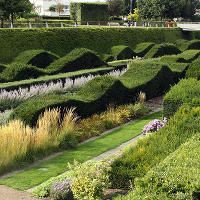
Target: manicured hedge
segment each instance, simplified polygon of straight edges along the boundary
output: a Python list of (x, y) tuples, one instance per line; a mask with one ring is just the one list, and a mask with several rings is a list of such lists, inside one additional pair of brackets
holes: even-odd
[(200, 81), (198, 81), (195, 79), (182, 79), (177, 85), (173, 86), (170, 90), (166, 95), (164, 99), (163, 105), (164, 107), (164, 116), (166, 116), (168, 118), (174, 115), (177, 110), (178, 110), (180, 106), (186, 104), (191, 106), (192, 107), (196, 106), (200, 106)]
[(159, 62), (151, 61), (146, 60), (142, 62), (136, 61), (130, 66), (127, 72), (122, 75), (119, 79), (108, 76), (95, 78), (89, 82), (75, 95), (67, 98), (63, 96), (59, 95), (49, 95), (44, 97), (40, 97), (33, 99), (21, 104), (20, 106), (15, 109), (11, 116), (13, 118), (19, 118), (27, 124), (34, 125), (40, 113), (41, 113), (47, 108), (60, 107), (63, 109), (67, 107), (76, 107), (76, 111), (78, 115), (82, 117), (86, 117), (94, 113), (105, 110), (109, 104), (113, 103), (117, 105), (118, 104), (122, 104), (135, 101), (138, 94), (141, 90), (146, 93), (148, 99), (159, 95), (164, 93), (169, 89), (170, 85), (174, 83), (173, 77), (174, 73), (166, 66)]
[(140, 57), (142, 57), (156, 44), (151, 42), (147, 42), (145, 43), (141, 43), (136, 46), (134, 50), (135, 54)]
[(103, 61), (108, 62), (110, 62), (114, 60), (114, 56), (113, 56), (109, 54), (106, 54), (102, 55), (102, 57)]
[(131, 48), (127, 46), (123, 45), (118, 45), (120, 46), (113, 46), (111, 49), (111, 53), (115, 59), (116, 60), (120, 60), (134, 58), (132, 57), (136, 55), (135, 54)]
[(178, 48), (182, 51), (193, 49), (196, 50), (200, 50), (200, 40), (189, 40), (191, 41), (183, 40), (177, 40), (175, 43)]
[(145, 54), (144, 58), (154, 58), (166, 55), (178, 54), (182, 52), (175, 46), (176, 45), (164, 43), (162, 44), (158, 44), (154, 46)]
[(171, 199), (175, 200), (180, 199), (198, 199), (200, 192), (199, 190), (200, 186), (200, 153), (199, 155), (200, 149), (200, 136), (197, 132), (191, 139), (180, 146), (176, 151), (172, 153), (165, 159), (159, 164), (153, 168), (142, 178), (135, 181), (135, 190), (131, 192), (125, 197), (120, 199), (131, 199), (135, 200), (152, 199), (166, 199), (171, 200)]
[(114, 70), (125, 68), (126, 66), (122, 65), (124, 66), (110, 67), (105, 67), (92, 69), (82, 70), (74, 72), (71, 72), (53, 75), (49, 75), (41, 76), (38, 78), (34, 79), (30, 79), (19, 81), (10, 82), (6, 83), (1, 83), (0, 85), (0, 89), (4, 89), (8, 91), (11, 90), (19, 89), (19, 87), (21, 88), (28, 87), (28, 88), (32, 85), (45, 83), (56, 82), (60, 79), (63, 83), (67, 77), (68, 78), (75, 80), (74, 79), (82, 76), (95, 75), (103, 75)]
[(153, 42), (157, 43), (168, 42), (172, 42), (183, 37), (181, 29), (177, 28), (140, 28), (128, 29), (125, 27), (118, 28), (110, 27), (73, 27), (69, 28), (60, 28), (38, 29), (0, 29), (0, 63), (9, 63), (20, 53), (27, 50), (34, 49), (43, 49), (51, 52), (62, 57), (68, 53), (75, 48), (87, 48), (93, 50), (99, 54), (103, 54), (108, 53), (113, 46), (121, 45), (125, 45), (129, 46), (133, 48), (138, 44), (144, 42)]
[(2, 64), (0, 64), (0, 74), (4, 69), (5, 71), (6, 66)]
[(164, 61), (169, 63), (170, 62), (180, 62), (187, 63), (191, 62), (196, 59), (200, 56), (200, 50), (187, 50), (181, 53), (176, 55), (164, 56), (161, 57), (161, 61)]
[(80, 2), (74, 2), (70, 3), (70, 18), (77, 22), (79, 23), (77, 24), (87, 24), (87, 22), (100, 22), (100, 21), (105, 23), (108, 22), (109, 18), (108, 11), (108, 4), (104, 3), (98, 3)]
[(183, 107), (172, 117), (171, 117), (166, 126), (161, 129), (156, 133), (151, 133), (142, 139), (141, 139), (132, 147), (128, 150), (119, 158), (112, 164), (112, 169), (110, 173), (110, 179), (112, 182), (112, 188), (128, 188), (130, 185), (130, 181), (133, 183), (135, 179), (139, 177), (143, 177), (150, 169), (158, 164), (169, 155), (177, 149), (180, 145), (184, 143), (193, 135), (199, 132), (200, 130), (199, 122), (200, 118), (200, 107), (197, 108)]
[(186, 78), (195, 78), (199, 80), (200, 80), (200, 58), (197, 59), (190, 64), (188, 69), (186, 73)]
[(79, 48), (73, 50), (65, 56), (57, 60), (56, 60), (47, 67), (46, 68), (47, 72), (49, 72), (49, 74), (53, 74), (66, 72), (70, 72), (79, 70), (96, 68), (102, 66), (107, 66), (107, 62), (106, 64), (95, 52), (85, 48)]
[(46, 75), (46, 74), (43, 70), (31, 65), (27, 65), (22, 63), (13, 63), (9, 65), (7, 65), (7, 66), (2, 72), (0, 75), (0, 78), (4, 80), (1, 82), (7, 82), (23, 80), (25, 79), (36, 78), (39, 76)]
[(14, 62), (26, 64), (29, 64), (40, 68), (44, 68), (48, 66), (54, 61), (59, 58), (57, 55), (53, 54), (50, 52), (41, 49), (39, 50), (28, 50), (21, 53), (14, 59)]

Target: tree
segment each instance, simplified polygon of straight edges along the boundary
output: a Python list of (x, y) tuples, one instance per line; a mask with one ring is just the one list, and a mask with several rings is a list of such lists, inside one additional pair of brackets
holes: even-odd
[(182, 17), (185, 18), (192, 18), (196, 11), (196, 10), (200, 8), (200, 1), (198, 0), (185, 0), (184, 2), (184, 6), (182, 12)]
[(132, 10), (136, 8), (137, 7), (136, 2), (136, 0), (123, 0), (122, 9), (122, 13), (123, 15), (127, 15), (130, 14), (131, 4), (132, 2)]
[(181, 17), (183, 8), (184, 6), (183, 1), (185, 0), (137, 0), (137, 8), (139, 9), (139, 13), (142, 19), (172, 19), (175, 17)]
[(1, 2), (1, 21), (8, 19), (11, 19), (12, 24), (14, 20), (14, 18), (21, 16), (22, 16), (27, 13), (30, 13), (32, 9), (32, 5), (29, 0), (5, 0)]
[(51, 6), (50, 6), (48, 10), (52, 12), (55, 12), (56, 11), (56, 7), (53, 5)]
[(64, 10), (64, 5), (63, 5), (59, 3), (55, 6), (56, 13), (57, 11), (60, 16), (60, 13), (64, 11), (63, 8)]
[(128, 20), (134, 21), (138, 21), (139, 17), (139, 10), (136, 8), (135, 7), (133, 14), (130, 13), (127, 17)]
[(121, 0), (107, 0), (109, 15), (112, 16), (120, 16), (122, 13), (122, 9), (123, 1)]

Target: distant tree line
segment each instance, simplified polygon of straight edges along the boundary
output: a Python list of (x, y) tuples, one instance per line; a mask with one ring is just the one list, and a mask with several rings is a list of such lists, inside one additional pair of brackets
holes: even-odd
[(200, 0), (107, 0), (107, 1), (109, 8), (109, 13), (111, 16), (116, 15), (114, 16), (127, 15), (133, 11), (134, 7), (139, 9), (139, 14), (141, 19), (155, 19), (159, 20), (166, 19), (171, 19), (179, 17), (188, 18), (192, 18), (194, 15), (197, 9), (200, 9)]
[(33, 7), (29, 0), (0, 0), (0, 13), (1, 27), (3, 27), (4, 23), (4, 21), (10, 19), (12, 24), (15, 18), (24, 16), (26, 13), (30, 13), (32, 11)]

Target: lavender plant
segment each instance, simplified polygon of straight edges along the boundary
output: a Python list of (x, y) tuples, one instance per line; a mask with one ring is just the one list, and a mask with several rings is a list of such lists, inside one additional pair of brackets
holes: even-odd
[(72, 190), (71, 189), (70, 184), (72, 180), (68, 178), (66, 180), (58, 182), (56, 182), (51, 186), (50, 193), (51, 198), (58, 200), (72, 200), (74, 199)]
[(163, 118), (165, 119), (163, 121), (156, 119), (152, 121), (151, 121), (146, 125), (144, 126), (143, 130), (143, 134), (147, 134), (149, 132), (156, 132), (161, 128), (165, 126), (167, 122), (167, 118)]
[[(73, 80), (69, 78), (64, 79), (64, 83), (60, 80), (54, 83), (53, 81), (49, 83), (37, 84), (30, 86), (30, 88), (20, 88), (17, 90), (10, 91), (6, 91), (5, 89), (0, 90), (0, 110), (3, 110), (13, 108), (23, 101), (38, 95), (43, 95), (57, 91), (70, 91), (75, 88), (79, 88), (83, 86), (85, 83), (100, 75), (90, 75), (86, 76), (82, 76)], [(115, 76), (120, 76), (124, 73), (125, 73), (127, 69), (126, 68), (122, 70), (115, 70), (111, 72), (110, 72), (106, 75)], [(7, 107), (3, 109), (3, 105), (8, 105)], [(6, 104), (4, 103), (7, 102)]]

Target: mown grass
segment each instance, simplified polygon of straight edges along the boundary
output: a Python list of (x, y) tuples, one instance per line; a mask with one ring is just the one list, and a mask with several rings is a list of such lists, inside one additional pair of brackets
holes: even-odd
[[(44, 161), (39, 164), (21, 172), (15, 174), (7, 178), (0, 181), (0, 184), (3, 184), (19, 190), (26, 190), (35, 186), (47, 180), (51, 177), (56, 176), (68, 170), (67, 164), (68, 162), (73, 163), (74, 159), (81, 163), (82, 163), (107, 151), (114, 148), (127, 141), (135, 137), (141, 133), (143, 126), (153, 119), (162, 117), (162, 112), (160, 111), (143, 118), (143, 119), (134, 122), (126, 126), (120, 128), (114, 131), (95, 140), (81, 145), (76, 148), (63, 153), (51, 159)], [(45, 168), (46, 170), (41, 170)]]

